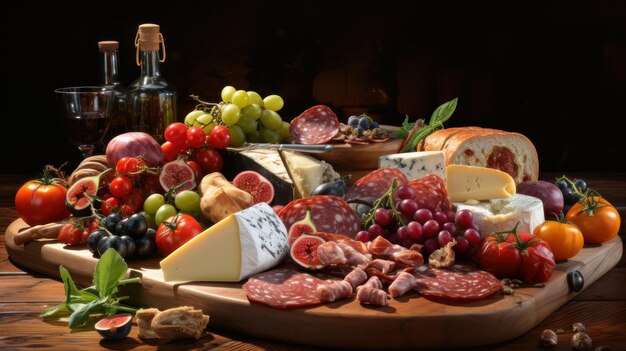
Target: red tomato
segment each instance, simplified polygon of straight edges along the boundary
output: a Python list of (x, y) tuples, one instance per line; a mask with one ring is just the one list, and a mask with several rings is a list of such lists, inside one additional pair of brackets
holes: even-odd
[(196, 161), (202, 168), (205, 173), (217, 172), (221, 170), (223, 166), (223, 160), (220, 154), (215, 150), (211, 148), (202, 149), (195, 151), (193, 156)]
[(109, 191), (113, 196), (118, 198), (122, 198), (128, 195), (133, 189), (133, 185), (132, 181), (129, 177), (123, 176), (119, 176), (113, 179), (109, 185)]
[(582, 233), (586, 243), (599, 244), (610, 240), (617, 236), (621, 223), (621, 219), (619, 213), (616, 208), (603, 198), (597, 196), (593, 197), (589, 197), (573, 205), (568, 212), (566, 216), (567, 220), (572, 222), (579, 228)]
[(169, 218), (160, 225), (156, 234), (156, 243), (160, 252), (167, 256), (191, 239), (202, 232), (202, 227), (192, 216), (184, 214), (178, 214)]
[(206, 139), (208, 144), (212, 147), (218, 149), (224, 149), (230, 145), (230, 133), (229, 128), (223, 125), (219, 125), (214, 127), (209, 134)]
[(197, 126), (194, 126), (187, 129), (186, 136), (187, 144), (191, 147), (195, 149), (201, 148), (204, 145), (205, 141), (205, 134), (202, 128), (201, 128)]
[(187, 144), (187, 127), (182, 123), (178, 122), (174, 122), (167, 126), (164, 132), (164, 136), (166, 140), (174, 144), (179, 148), (185, 148)]
[(179, 154), (183, 154), (188, 149), (185, 147), (183, 148), (179, 147), (172, 143), (168, 141), (165, 141), (161, 146), (162, 151), (164, 156), (164, 161), (169, 162), (175, 160), (178, 156)]
[(120, 203), (119, 204), (119, 199), (116, 198), (111, 196), (102, 202), (101, 206), (100, 211), (103, 216), (107, 216), (113, 212), (119, 207)]
[(186, 163), (194, 170), (196, 181), (199, 182), (202, 178), (203, 175), (201, 166), (195, 161), (191, 160), (188, 160)]
[(30, 226), (45, 224), (60, 220), (69, 216), (70, 214), (67, 209), (65, 204), (65, 200), (67, 189), (62, 185), (57, 183), (50, 176), (49, 172), (45, 171), (42, 179), (28, 181), (18, 190), (15, 196), (15, 207), (20, 217)]
[(494, 233), (482, 239), (476, 250), (476, 258), (479, 264), (484, 270), (493, 274), (499, 278), (511, 278), (517, 275), (521, 262), (520, 251), (517, 249), (513, 233)]
[(522, 244), (517, 243), (521, 251), (521, 261), (519, 274), (522, 279), (529, 283), (539, 283), (548, 281), (556, 268), (555, 257), (548, 243), (543, 240), (529, 233), (520, 233), (519, 238)]
[(57, 239), (62, 242), (69, 245), (73, 245), (80, 244), (82, 240), (84, 228), (77, 222), (69, 223), (64, 225), (59, 232)]
[(116, 173), (120, 175), (132, 174), (136, 174), (140, 172), (142, 168), (146, 166), (145, 162), (142, 158), (138, 157), (133, 157), (125, 156), (117, 162), (116, 167)]
[[(142, 208), (144, 200), (143, 191), (138, 188), (133, 188), (128, 195), (121, 199), (122, 212), (126, 211), (126, 212), (130, 211), (130, 215), (138, 212)], [(129, 208), (125, 210), (123, 206), (128, 206)], [(128, 216), (124, 213), (123, 214), (124, 216)]]

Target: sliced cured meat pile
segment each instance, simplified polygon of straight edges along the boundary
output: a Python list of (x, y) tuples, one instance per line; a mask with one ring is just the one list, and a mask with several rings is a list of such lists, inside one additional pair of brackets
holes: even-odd
[(299, 144), (323, 144), (329, 142), (336, 135), (339, 130), (340, 125), (337, 116), (329, 107), (322, 105), (317, 105), (306, 110), (297, 117), (291, 121), (289, 130), (292, 142)]
[(490, 273), (472, 267), (466, 266), (455, 265), (448, 268), (434, 268), (416, 269), (415, 273), (417, 280), (417, 285), (414, 289), (424, 296), (428, 297), (459, 301), (465, 301), (481, 299), (485, 298), (495, 293), (501, 289), (501, 284), (499, 280)]
[[(390, 187), (395, 178), (397, 181), (397, 187), (407, 185), (409, 181), (405, 174), (397, 168), (381, 168), (370, 173), (356, 181), (348, 190), (344, 196), (345, 200), (349, 202), (357, 200), (362, 200), (366, 201), (380, 198)], [(444, 192), (445, 190), (445, 183), (444, 185)]]
[(290, 228), (292, 224), (304, 218), (305, 217), (307, 208), (310, 208), (313, 222), (318, 231), (346, 235), (352, 239), (360, 229), (360, 221), (356, 214), (349, 204), (339, 197), (330, 195), (318, 195), (299, 199), (292, 201), (288, 204), (280, 211), (279, 216), (287, 228)]
[(317, 295), (317, 290), (319, 286), (324, 286), (341, 280), (337, 278), (329, 277), (322, 279), (307, 273), (297, 271), (296, 269), (282, 268), (260, 273), (249, 278), (242, 288), (246, 293), (249, 300), (268, 305), (277, 308), (293, 308), (309, 306), (320, 304), (323, 302)]
[(439, 176), (432, 174), (409, 181), (408, 186), (413, 190), (415, 194), (413, 198), (417, 203), (419, 208), (423, 208), (428, 209), (433, 212), (450, 210), (452, 207), (447, 194), (445, 183)]

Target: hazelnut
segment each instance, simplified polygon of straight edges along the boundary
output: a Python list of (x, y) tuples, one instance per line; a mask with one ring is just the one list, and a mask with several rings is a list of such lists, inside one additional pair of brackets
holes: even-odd
[(557, 336), (555, 332), (549, 329), (544, 329), (546, 330), (543, 330), (540, 336), (540, 346), (543, 348), (552, 348), (556, 346), (558, 341), (558, 340)]
[(586, 332), (586, 328), (584, 324), (580, 323), (574, 323), (573, 326), (573, 332)]
[(588, 334), (584, 332), (576, 332), (572, 337), (571, 342), (571, 346), (574, 350), (581, 351), (586, 351), (591, 350), (592, 346), (592, 341)]

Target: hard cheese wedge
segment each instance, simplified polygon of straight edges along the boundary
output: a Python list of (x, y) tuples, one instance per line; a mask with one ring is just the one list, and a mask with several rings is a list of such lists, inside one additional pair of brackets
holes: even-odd
[(483, 237), (497, 231), (512, 230), (519, 221), (517, 232), (528, 232), (532, 233), (534, 229), (545, 221), (542, 201), (534, 197), (520, 194), (516, 194), (510, 198), (504, 199), (495, 199), (481, 202), (477, 204), (455, 203), (457, 211), (467, 209), (473, 212), (474, 223), (478, 226)]
[(276, 265), (287, 255), (289, 248), (287, 241), (287, 230), (282, 222), (269, 205), (265, 203), (260, 203), (236, 213), (222, 220), (189, 241), (160, 262), (165, 281), (210, 281), (231, 282), (240, 281), (254, 274), (268, 269)]
[(319, 185), (323, 183), (332, 181), (341, 177), (327, 162), (318, 160), (310, 156), (296, 152), (282, 151), (281, 153), (286, 167), (296, 188), (296, 197), (300, 198), (310, 196), (311, 192)]
[(512, 177), (508, 174), (499, 170), (489, 168), (460, 165), (448, 165), (446, 168), (446, 187), (451, 201), (456, 202), (464, 202), (468, 200), (486, 200), (512, 197), (516, 192), (516, 186)]
[(387, 167), (397, 168), (403, 172), (409, 179), (417, 179), (430, 174), (435, 174), (445, 180), (446, 174), (446, 170), (445, 157), (443, 151), (425, 151), (423, 152), (418, 152), (400, 153), (380, 156), (378, 162), (379, 168), (389, 168)]

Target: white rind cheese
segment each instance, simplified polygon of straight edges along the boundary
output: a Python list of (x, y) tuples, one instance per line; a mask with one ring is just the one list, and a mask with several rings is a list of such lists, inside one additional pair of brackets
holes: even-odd
[(494, 232), (501, 231), (512, 230), (519, 221), (517, 232), (528, 232), (532, 233), (536, 227), (545, 221), (543, 204), (540, 199), (530, 196), (517, 194), (510, 198), (500, 199), (494, 199), (487, 201), (479, 202), (478, 204), (456, 203), (457, 211), (467, 209), (473, 212), (474, 222), (480, 229), (481, 236), (484, 237)]
[(251, 207), (233, 214), (212, 226), (180, 247), (160, 262), (165, 281), (195, 281), (236, 282), (277, 265), (288, 253), (287, 230), (282, 222), (269, 205), (265, 203), (260, 203)]
[(400, 153), (380, 156), (378, 162), (379, 168), (397, 168), (405, 174), (408, 179), (417, 179), (430, 174), (435, 174), (442, 178), (445, 182), (446, 172), (446, 168), (445, 157), (443, 151), (425, 151), (421, 152)]
[(318, 186), (323, 183), (329, 182), (341, 177), (328, 162), (318, 160), (310, 156), (296, 152), (282, 151), (281, 153), (286, 167), (294, 184), (296, 192), (296, 197), (300, 198), (310, 196), (311, 192)]
[(480, 201), (501, 198), (509, 198), (516, 193), (516, 186), (512, 177), (508, 174), (499, 170), (484, 167), (480, 167), (461, 165), (448, 165), (446, 168), (446, 187), (450, 200), (454, 202), (464, 202), (468, 200), (476, 200)]

